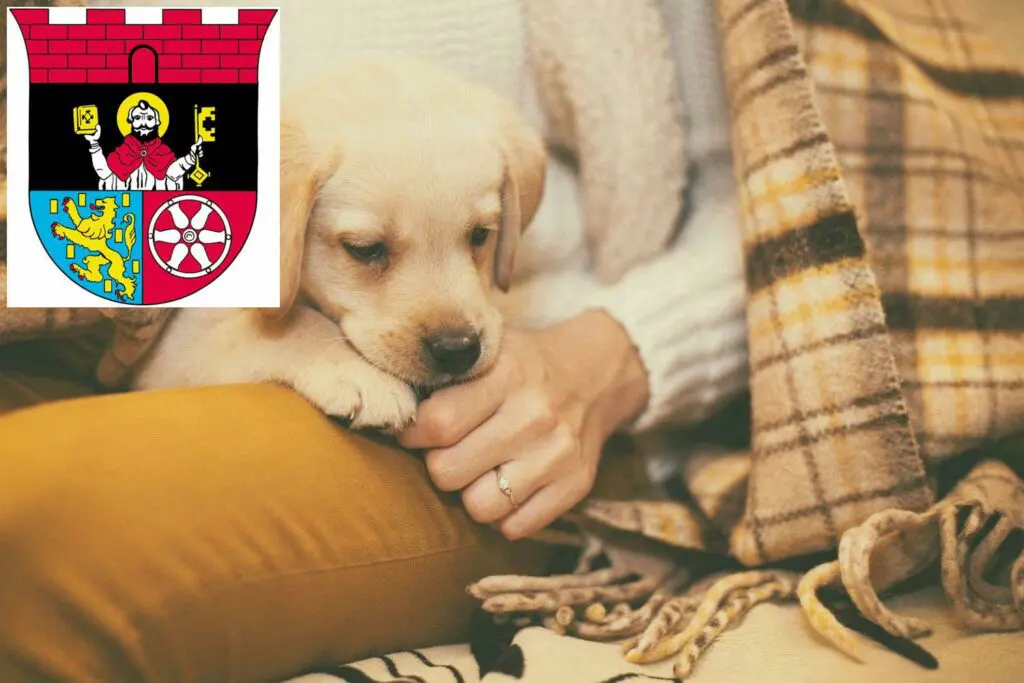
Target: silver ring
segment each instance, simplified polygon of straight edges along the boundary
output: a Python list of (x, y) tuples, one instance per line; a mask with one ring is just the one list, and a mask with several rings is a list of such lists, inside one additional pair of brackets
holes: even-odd
[(503, 474), (501, 466), (499, 466), (495, 471), (497, 478), (497, 484), (502, 493), (509, 499), (514, 509), (517, 509), (519, 506), (515, 499), (515, 498), (508, 481)]

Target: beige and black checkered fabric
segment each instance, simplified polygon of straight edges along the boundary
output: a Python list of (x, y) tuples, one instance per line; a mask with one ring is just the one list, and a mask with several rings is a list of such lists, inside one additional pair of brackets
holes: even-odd
[(744, 564), (758, 565), (834, 548), (843, 532), (883, 509), (924, 510), (934, 503), (937, 476), (948, 459), (1024, 432), (1024, 73), (1004, 59), (970, 18), (968, 0), (718, 0), (719, 15), (745, 233), (751, 385), (750, 451), (690, 454), (682, 477), (691, 504), (595, 502), (583, 509), (593, 520), (684, 547), (730, 552)]
[(967, 0), (815, 0), (773, 1), (721, 0), (719, 6), (745, 221), (752, 383), (753, 455), (744, 520), (732, 534), (732, 550), (743, 562), (754, 564), (831, 547), (842, 531), (885, 508), (923, 509), (933, 501), (928, 473), (945, 459), (1024, 427), (1024, 74), (1004, 58), (972, 21)]
[[(589, 523), (645, 536), (665, 545), (727, 554), (750, 566), (806, 561), (836, 549), (844, 534), (894, 510), (928, 513), (969, 504), (945, 497), (957, 480), (986, 478), (1001, 458), (1008, 495), (973, 500), (977, 513), (1024, 530), (1024, 343), (1024, 73), (992, 44), (970, 15), (971, 0), (717, 0), (726, 85), (731, 107), (733, 150), (744, 223), (750, 362), (750, 443), (747, 451), (695, 452), (687, 457), (674, 501), (590, 501), (579, 509)], [(944, 587), (965, 628), (1020, 628), (1024, 621), (1024, 599), (987, 602), (964, 582), (945, 579), (978, 570), (967, 544), (954, 534), (942, 542)], [(892, 584), (935, 562), (940, 540), (926, 544), (895, 542), (882, 569)], [(1024, 553), (1016, 561), (1015, 591), (1024, 591)], [(1003, 614), (996, 627), (976, 615)]]

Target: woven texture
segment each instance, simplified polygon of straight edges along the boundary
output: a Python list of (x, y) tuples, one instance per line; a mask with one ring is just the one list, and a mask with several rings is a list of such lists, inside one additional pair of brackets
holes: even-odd
[(781, 3), (720, 2), (726, 67), (746, 222), (754, 457), (745, 520), (732, 536), (732, 549), (743, 562), (754, 563), (830, 547), (843, 530), (884, 508), (922, 509), (932, 501), (925, 469), (955, 454), (1020, 429), (1024, 420), (1024, 213), (1024, 78), (971, 23), (967, 2), (828, 2), (791, 2), (792, 22)]
[[(831, 584), (844, 586), (861, 612), (896, 637), (922, 636), (928, 629), (886, 613), (871, 591), (873, 580), (883, 589), (938, 562), (948, 598), (962, 627), (989, 630), (1019, 629), (1024, 623), (1024, 555), (1005, 540), (1024, 520), (1023, 451), (1013, 440), (1024, 428), (1024, 74), (998, 51), (972, 19), (966, 0), (717, 0), (743, 226), (750, 364), (750, 449), (690, 453), (672, 500), (588, 502), (577, 512), (583, 539), (614, 549), (620, 542), (611, 530), (655, 540), (648, 554), (670, 556), (673, 547), (727, 554), (750, 568), (806, 562), (809, 555), (839, 550), (839, 559), (798, 578), (786, 572), (756, 571), (727, 574), (697, 602), (668, 600), (695, 568), (667, 562), (659, 574), (636, 570), (641, 579), (622, 584), (632, 566), (612, 560), (613, 571), (575, 574), (532, 584), (523, 577), (490, 577), (470, 588), (488, 611), (539, 613), (548, 627), (586, 637), (607, 637), (614, 627), (585, 625), (584, 609), (604, 610), (625, 594), (646, 606), (618, 620), (619, 635), (636, 636), (626, 651), (633, 663), (680, 655), (675, 674), (683, 676), (718, 633), (758, 601), (799, 598), (813, 627), (850, 656), (858, 656), (855, 640), (818, 601), (817, 588)], [(989, 590), (978, 577), (998, 548), (1017, 557), (1009, 583)], [(878, 546), (882, 576), (869, 577), (868, 556)], [(950, 483), (968, 475), (972, 483), (946, 496)], [(680, 444), (687, 434), (650, 437)]]
[(671, 237), (681, 211), (686, 165), (682, 128), (683, 120), (670, 44), (657, 3), (628, 0), (523, 0), (534, 76), (550, 129), (549, 137), (556, 145), (565, 147), (579, 158), (584, 218), (593, 271), (601, 281), (615, 282), (634, 265), (659, 254)]
[[(745, 564), (756, 565), (834, 547), (843, 531), (888, 507), (922, 511), (935, 501), (934, 472), (947, 458), (1019, 432), (1024, 424), (1024, 176), (1024, 77), (973, 27), (966, 3), (944, 3), (941, 14), (928, 1), (906, 0), (896, 3), (720, 0), (719, 10), (744, 232), (751, 383), (751, 446), (749, 452), (700, 456), (683, 474), (690, 489), (698, 479), (720, 496), (746, 488), (743, 514), (723, 529), (730, 551)], [(713, 478), (705, 473), (722, 460), (731, 463)], [(703, 540), (679, 543), (704, 547)]]

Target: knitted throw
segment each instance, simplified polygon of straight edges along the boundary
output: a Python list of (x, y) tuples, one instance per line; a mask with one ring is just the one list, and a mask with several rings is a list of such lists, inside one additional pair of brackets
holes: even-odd
[[(888, 612), (875, 593), (935, 565), (955, 615), (965, 629), (1024, 629), (1024, 555), (1008, 537), (1024, 528), (1024, 452), (1015, 440), (1024, 423), (1024, 73), (1001, 55), (972, 20), (966, 0), (717, 0), (734, 151), (744, 222), (751, 384), (751, 439), (749, 451), (690, 455), (680, 484), (685, 500), (589, 501), (567, 518), (576, 528), (559, 539), (584, 547), (576, 574), (550, 577), (489, 577), (469, 588), (488, 613), (531, 616), (557, 631), (591, 639), (625, 640), (628, 660), (643, 663), (678, 656), (676, 675), (683, 679), (715, 637), (759, 601), (799, 598), (812, 626), (850, 656), (859, 657), (858, 639), (824, 607), (816, 589), (831, 584), (893, 639), (926, 634), (929, 626)], [(688, 549), (721, 554), (755, 570), (699, 580)], [(806, 556), (837, 551), (839, 559), (798, 574), (778, 567), (808, 566)], [(590, 572), (591, 561), (603, 553), (611, 566)], [(623, 531), (647, 545), (623, 547)]]

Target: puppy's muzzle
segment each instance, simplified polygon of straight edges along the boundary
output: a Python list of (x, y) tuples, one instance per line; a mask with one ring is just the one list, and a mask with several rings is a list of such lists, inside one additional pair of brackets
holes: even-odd
[(474, 329), (443, 329), (424, 338), (423, 343), (424, 350), (431, 367), (437, 373), (448, 375), (460, 375), (470, 370), (480, 358), (481, 352), (481, 343), (479, 335)]

